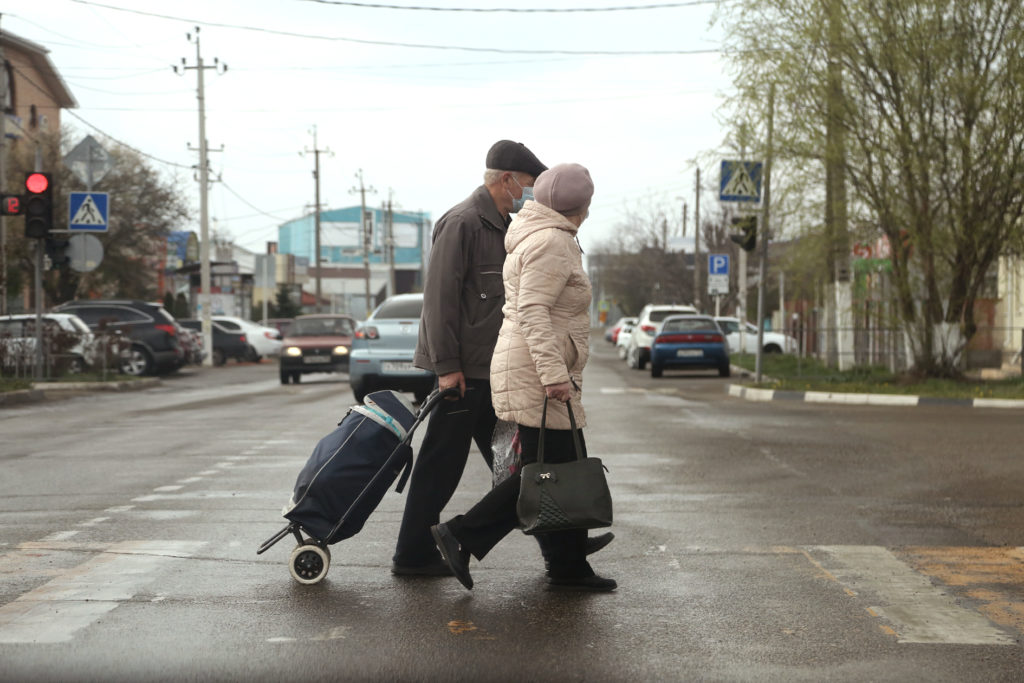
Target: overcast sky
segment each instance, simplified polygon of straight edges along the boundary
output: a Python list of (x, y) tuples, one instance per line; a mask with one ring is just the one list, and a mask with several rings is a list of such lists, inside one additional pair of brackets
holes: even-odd
[[(679, 214), (686, 199), (692, 236), (695, 159), (704, 158), (702, 208), (715, 201), (718, 180), (715, 162), (724, 136), (715, 115), (730, 85), (719, 52), (721, 31), (708, 25), (715, 4), (703, 0), (391, 0), (340, 2), (333, 0), (101, 0), (35, 0), (3, 13), (2, 28), (45, 46), (80, 106), (63, 120), (81, 137), (98, 131), (154, 157), (153, 164), (178, 176), (196, 215), (191, 229), (198, 230), (198, 189), (191, 167), (197, 163), (198, 123), (195, 69), (176, 76), (171, 64), (196, 64), (196, 45), (185, 36), (199, 25), (203, 60), (228, 65), (226, 74), (206, 71), (207, 138), (212, 149), (211, 168), (221, 179), (210, 191), (211, 228), (258, 252), (277, 236), (276, 226), (310, 211), (314, 200), (313, 163), (313, 126), (321, 149), (321, 199), (328, 209), (359, 205), (357, 171), (376, 192), (367, 195), (367, 205), (380, 206), (390, 193), (396, 208), (429, 211), (433, 220), (480, 185), (487, 148), (500, 138), (525, 142), (546, 165), (576, 161), (590, 168), (597, 189), (590, 217), (580, 233), (585, 249), (612, 234), (628, 207), (663, 205)], [(644, 10), (528, 12), (529, 8), (581, 9), (657, 5)], [(504, 8), (516, 11), (458, 12), (438, 8)]]

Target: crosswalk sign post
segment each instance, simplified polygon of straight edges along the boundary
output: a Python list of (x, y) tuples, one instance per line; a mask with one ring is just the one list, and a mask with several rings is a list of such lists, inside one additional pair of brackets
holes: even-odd
[(69, 196), (69, 230), (73, 232), (107, 232), (109, 224), (109, 194), (101, 192), (71, 192)]

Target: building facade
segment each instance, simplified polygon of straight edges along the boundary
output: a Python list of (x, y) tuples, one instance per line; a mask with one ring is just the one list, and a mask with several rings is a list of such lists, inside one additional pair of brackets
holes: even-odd
[(316, 221), (313, 213), (279, 226), (278, 248), (280, 253), (293, 255), (298, 265), (306, 265), (306, 278), (303, 289), (312, 295), (315, 308), (316, 279), (320, 279), (321, 311), (347, 313), (361, 319), (389, 294), (421, 291), (431, 223), (428, 213), (389, 211), (382, 208), (367, 208), (361, 220), (362, 208), (357, 206), (320, 212), (320, 258), (315, 260), (316, 242)]

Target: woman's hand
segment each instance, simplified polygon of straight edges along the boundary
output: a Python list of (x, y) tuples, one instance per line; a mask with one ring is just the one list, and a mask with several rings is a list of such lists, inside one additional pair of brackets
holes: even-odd
[(562, 383), (554, 384), (545, 386), (546, 396), (551, 399), (557, 400), (561, 402), (568, 402), (572, 396), (572, 385), (568, 382), (564, 382)]

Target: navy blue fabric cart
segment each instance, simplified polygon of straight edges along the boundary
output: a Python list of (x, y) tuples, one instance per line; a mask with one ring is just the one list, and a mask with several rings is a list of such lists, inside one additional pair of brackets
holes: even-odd
[(290, 574), (299, 583), (314, 584), (323, 579), (330, 565), (330, 551), (328, 546), (357, 534), (397, 478), (397, 492), (402, 492), (410, 473), (413, 460), (411, 443), (415, 430), (441, 399), (458, 390), (443, 393), (433, 392), (417, 411), (405, 397), (395, 391), (381, 391), (367, 394), (362, 405), (353, 406), (333, 431), (321, 439), (298, 476), (291, 498), (281, 512), (290, 523), (263, 543), (256, 552), (260, 555), (288, 535), (293, 535), (298, 542), (289, 559)]

